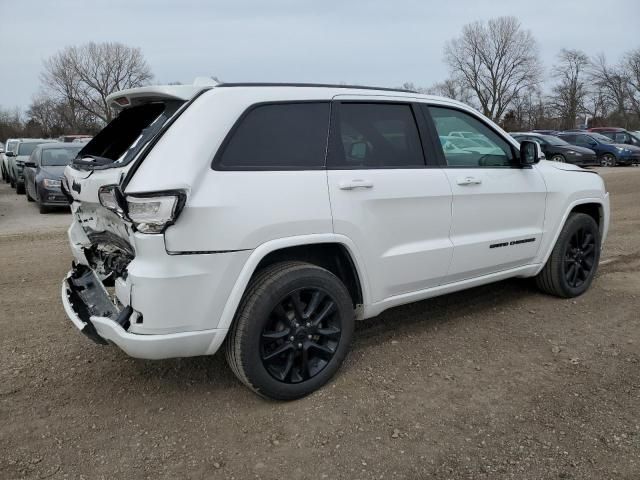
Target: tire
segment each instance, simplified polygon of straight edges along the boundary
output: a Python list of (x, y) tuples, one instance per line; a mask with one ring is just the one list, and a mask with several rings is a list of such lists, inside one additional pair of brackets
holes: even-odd
[(28, 202), (34, 202), (35, 200), (33, 199), (29, 193), (29, 192), (25, 185), (25, 192), (26, 198)]
[(16, 193), (19, 194), (25, 194), (25, 186), (24, 182), (21, 184), (20, 184), (16, 182)]
[[(337, 277), (327, 270), (309, 263), (297, 262), (283, 262), (268, 266), (251, 281), (237, 311), (235, 319), (226, 339), (226, 359), (235, 375), (248, 387), (261, 396), (279, 400), (292, 400), (308, 395), (329, 381), (339, 368), (348, 352), (354, 328), (355, 317), (353, 303), (345, 286)], [(297, 298), (298, 309), (293, 305)]]
[(566, 160), (564, 156), (560, 154), (556, 154), (552, 156), (551, 160), (554, 161), (561, 163), (566, 163)]
[(15, 188), (16, 186), (14, 181), (12, 177), (9, 177), (9, 181), (11, 188)]
[(50, 212), (50, 208), (39, 203), (38, 202), (39, 213), (42, 214), (47, 214)]
[[(571, 213), (568, 218), (558, 238), (551, 254), (542, 270), (535, 278), (538, 287), (543, 291), (551, 295), (566, 298), (571, 298), (581, 295), (589, 288), (597, 271), (600, 255), (600, 233), (597, 223), (591, 216), (580, 213)], [(574, 277), (576, 282), (571, 282)]]

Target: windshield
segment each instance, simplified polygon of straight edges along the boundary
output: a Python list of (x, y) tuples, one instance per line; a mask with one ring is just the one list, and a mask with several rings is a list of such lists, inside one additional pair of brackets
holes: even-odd
[(596, 133), (591, 133), (590, 136), (594, 139), (602, 143), (612, 143), (612, 140), (609, 138), (603, 135)]
[(41, 157), (41, 166), (65, 166), (69, 164), (81, 149), (81, 146), (71, 148), (55, 148), (43, 149)]
[(565, 146), (570, 145), (568, 142), (552, 135), (542, 135), (540, 136), (544, 139), (543, 140), (552, 145), (559, 146)]
[(39, 144), (40, 143), (33, 142), (29, 142), (31, 143), (20, 143), (18, 147), (17, 156), (22, 156), (31, 155), (31, 154)]

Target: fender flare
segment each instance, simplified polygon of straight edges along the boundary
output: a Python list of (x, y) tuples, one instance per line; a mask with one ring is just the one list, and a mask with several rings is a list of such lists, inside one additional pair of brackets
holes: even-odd
[(535, 270), (534, 277), (543, 269), (555, 246), (558, 238), (565, 225), (569, 215), (576, 206), (587, 204), (598, 204), (603, 210), (602, 243), (604, 243), (608, 229), (609, 216), (608, 207), (608, 194), (603, 197), (582, 198), (572, 201), (567, 207), (559, 225), (555, 230), (554, 236), (542, 258), (540, 259), (539, 268)]
[(360, 283), (364, 305), (370, 303), (370, 290), (364, 262), (354, 242), (349, 238), (343, 235), (329, 233), (331, 234), (313, 234), (275, 239), (264, 243), (255, 248), (249, 256), (236, 280), (225, 305), (217, 329), (229, 329), (232, 323), (245, 291), (260, 261), (270, 253), (285, 248), (313, 244), (332, 243), (339, 244), (346, 248), (354, 264)]

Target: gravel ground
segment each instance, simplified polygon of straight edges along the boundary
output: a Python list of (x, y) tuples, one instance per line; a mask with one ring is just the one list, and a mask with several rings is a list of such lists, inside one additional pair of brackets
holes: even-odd
[(358, 325), (352, 353), (334, 381), (308, 398), (289, 403), (265, 402), (237, 383), (220, 354), (213, 357), (154, 361), (132, 360), (115, 348), (94, 345), (77, 332), (65, 316), (59, 300), (61, 279), (71, 263), (64, 233), (69, 214), (43, 215), (3, 184), (0, 188), (0, 478), (222, 478), (475, 479), (639, 479), (640, 469), (640, 168), (600, 169), (612, 194), (612, 227), (598, 276), (590, 292), (575, 300), (561, 300), (538, 293), (530, 282), (516, 279), (398, 308)]

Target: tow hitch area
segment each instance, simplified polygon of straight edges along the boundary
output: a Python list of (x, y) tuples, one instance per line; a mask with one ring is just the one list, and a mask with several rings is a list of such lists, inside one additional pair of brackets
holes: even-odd
[(76, 264), (64, 283), (65, 292), (70, 307), (77, 318), (76, 326), (86, 335), (97, 343), (106, 345), (107, 341), (99, 335), (91, 321), (91, 317), (101, 317), (108, 318), (119, 324), (126, 331), (130, 325), (129, 320), (133, 310), (129, 305), (120, 311), (110, 299), (108, 294), (104, 287), (93, 271), (88, 266)]

